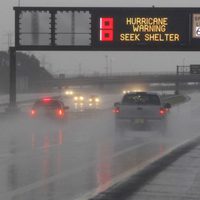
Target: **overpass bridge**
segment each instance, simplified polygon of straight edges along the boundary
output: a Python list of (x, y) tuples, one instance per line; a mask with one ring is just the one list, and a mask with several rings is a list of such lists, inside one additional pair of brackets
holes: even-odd
[(98, 75), (83, 75), (67, 77), (60, 79), (62, 78), (53, 78), (55, 79), (40, 82), (36, 82), (36, 85), (45, 87), (51, 87), (72, 86), (83, 86), (90, 85), (95, 86), (93, 85), (100, 86), (116, 84), (134, 84), (139, 83), (150, 84), (155, 83), (160, 84), (164, 83), (169, 84), (174, 84), (185, 83), (194, 82), (199, 83), (200, 81), (200, 74), (181, 74), (177, 75), (176, 73), (137, 73), (139, 74), (134, 73), (132, 74), (116, 74), (108, 75), (104, 74)]

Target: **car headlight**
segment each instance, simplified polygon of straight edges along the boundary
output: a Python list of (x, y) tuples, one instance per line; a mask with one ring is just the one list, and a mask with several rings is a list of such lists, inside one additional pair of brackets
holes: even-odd
[(77, 101), (78, 99), (78, 97), (74, 97), (74, 100)]
[(66, 90), (68, 91), (65, 91), (65, 95), (73, 95), (74, 93), (74, 92), (70, 90)]
[(85, 99), (83, 98), (85, 97), (81, 96), (78, 98), (82, 101)]
[(65, 91), (65, 95), (69, 95), (69, 92), (67, 91)]
[(97, 98), (96, 97), (95, 102), (100, 102), (99, 98)]

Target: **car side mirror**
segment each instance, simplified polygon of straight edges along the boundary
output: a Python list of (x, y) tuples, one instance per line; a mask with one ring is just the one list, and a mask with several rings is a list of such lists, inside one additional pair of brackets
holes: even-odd
[(121, 104), (119, 102), (115, 102), (114, 105), (114, 107), (117, 107)]
[(164, 106), (164, 108), (170, 109), (171, 108), (171, 104), (169, 103), (165, 103)]

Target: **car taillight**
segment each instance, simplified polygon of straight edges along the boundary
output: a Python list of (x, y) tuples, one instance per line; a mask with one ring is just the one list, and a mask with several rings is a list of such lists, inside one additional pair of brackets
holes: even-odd
[(61, 117), (64, 116), (64, 110), (60, 109), (59, 108), (56, 112), (57, 116)]
[(43, 103), (48, 103), (52, 101), (52, 99), (50, 98), (44, 98), (42, 99)]
[(113, 113), (119, 113), (120, 111), (121, 110), (117, 107), (116, 106), (113, 110)]
[(36, 110), (32, 109), (31, 112), (31, 116), (35, 116), (36, 114)]
[(166, 112), (165, 108), (160, 108), (160, 116), (164, 116), (166, 113)]

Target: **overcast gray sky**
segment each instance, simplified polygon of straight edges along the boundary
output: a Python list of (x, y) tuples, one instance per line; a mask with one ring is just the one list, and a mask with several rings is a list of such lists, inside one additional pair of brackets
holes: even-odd
[[(80, 72), (80, 65), (84, 73), (92, 73), (96, 71), (101, 73), (105, 72), (106, 60), (107, 55), (109, 62), (112, 67), (113, 72), (130, 72), (173, 71), (175, 70), (176, 65), (189, 64), (195, 64), (200, 63), (200, 52), (151, 52), (37, 52), (36, 55), (41, 59), (45, 57), (46, 62), (52, 64), (52, 70), (55, 72), (67, 72), (70, 74)], [(200, 0), (129, 0), (101, 0), (97, 1), (93, 0), (20, 0), (21, 6), (61, 6), (65, 7), (69, 6), (104, 7), (110, 7), (108, 6), (117, 7), (150, 7), (153, 5), (157, 7), (200, 7)], [(7, 33), (14, 33), (14, 14), (13, 7), (18, 5), (19, 0), (0, 0), (0, 28), (1, 50), (7, 49)]]

